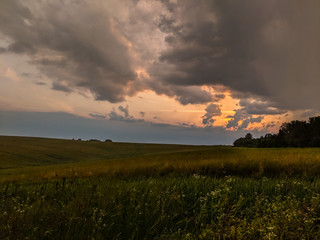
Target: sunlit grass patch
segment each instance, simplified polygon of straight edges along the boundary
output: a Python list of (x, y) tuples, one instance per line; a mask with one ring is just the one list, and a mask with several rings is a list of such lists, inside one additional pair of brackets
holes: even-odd
[[(211, 176), (223, 176), (227, 175), (244, 176), (300, 176), (311, 177), (320, 175), (320, 149), (254, 149), (223, 147), (196, 147), (190, 146), (187, 148), (177, 149), (170, 152), (160, 151), (154, 153), (148, 152), (147, 154), (143, 152), (131, 156), (121, 157), (111, 159), (91, 158), (87, 160), (59, 162), (54, 164), (45, 164), (37, 166), (28, 166), (5, 169), (0, 169), (0, 182), (11, 181), (52, 179), (82, 177), (103, 176), (124, 176), (128, 177), (143, 176), (185, 176), (196, 174)], [(86, 154), (90, 155), (90, 151)]]

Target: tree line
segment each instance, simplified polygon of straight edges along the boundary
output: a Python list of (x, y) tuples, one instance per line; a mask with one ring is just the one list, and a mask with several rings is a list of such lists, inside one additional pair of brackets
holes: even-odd
[(311, 117), (308, 121), (303, 121), (295, 120), (290, 122), (286, 122), (282, 124), (277, 134), (271, 134), (269, 133), (259, 138), (253, 138), (252, 133), (247, 133), (245, 136), (234, 141), (233, 145), (236, 147), (256, 147), (261, 148), (276, 147), (320, 147), (320, 116), (315, 117)]

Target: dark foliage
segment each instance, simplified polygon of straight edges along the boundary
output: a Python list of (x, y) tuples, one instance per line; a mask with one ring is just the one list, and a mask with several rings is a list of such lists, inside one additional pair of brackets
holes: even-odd
[(283, 123), (280, 128), (278, 134), (267, 134), (263, 137), (257, 138), (253, 138), (249, 132), (246, 136), (238, 139), (232, 144), (236, 147), (320, 147), (320, 116), (317, 117), (312, 117), (307, 121), (301, 121), (297, 120), (289, 122)]

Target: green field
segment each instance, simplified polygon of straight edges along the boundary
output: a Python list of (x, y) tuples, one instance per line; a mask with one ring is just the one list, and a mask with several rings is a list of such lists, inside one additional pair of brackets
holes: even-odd
[(251, 149), (219, 146), (195, 146), (119, 143), (2, 136), (0, 140), (0, 239), (320, 239), (320, 149)]

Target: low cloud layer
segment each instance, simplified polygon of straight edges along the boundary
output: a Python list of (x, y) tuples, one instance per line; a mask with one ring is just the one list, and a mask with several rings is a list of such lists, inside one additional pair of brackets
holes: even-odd
[(136, 118), (133, 116), (129, 114), (129, 106), (124, 107), (120, 105), (118, 108), (118, 111), (114, 109), (110, 112), (107, 115), (109, 120), (114, 121), (135, 122), (144, 122), (144, 119)]
[[(218, 127), (206, 128), (186, 127), (167, 125), (152, 124), (148, 122), (136, 122), (112, 121), (105, 119), (89, 119), (61, 112), (52, 112), (48, 113), (42, 112), (6, 112), (0, 111), (0, 135), (6, 135), (48, 137), (75, 139), (99, 139), (101, 140), (110, 139), (121, 142), (137, 142), (160, 143), (189, 144), (211, 145), (218, 144), (226, 144), (231, 145), (234, 140), (244, 135), (246, 131), (232, 132)], [(260, 136), (265, 134), (265, 132), (259, 132), (255, 131), (255, 136)]]
[[(266, 1), (258, 0), (229, 1), (211, 0), (157, 1), (137, 0), (49, 1), (1, 0), (0, 5), (0, 32), (9, 41), (7, 46), (0, 46), (0, 55), (13, 54), (29, 57), (29, 63), (35, 66), (52, 81), (52, 89), (65, 92), (89, 90), (97, 100), (106, 100), (110, 102), (120, 102), (140, 91), (147, 89), (172, 97), (184, 105), (209, 103), (224, 97), (220, 94), (215, 95), (207, 91), (201, 87), (222, 85), (230, 89), (234, 97), (242, 100), (242, 105), (249, 114), (282, 114), (285, 110), (304, 109), (320, 109), (320, 44), (320, 30), (319, 26), (320, 2), (316, 0), (272, 0)], [(262, 103), (244, 103), (247, 96), (258, 99), (263, 99)]]

